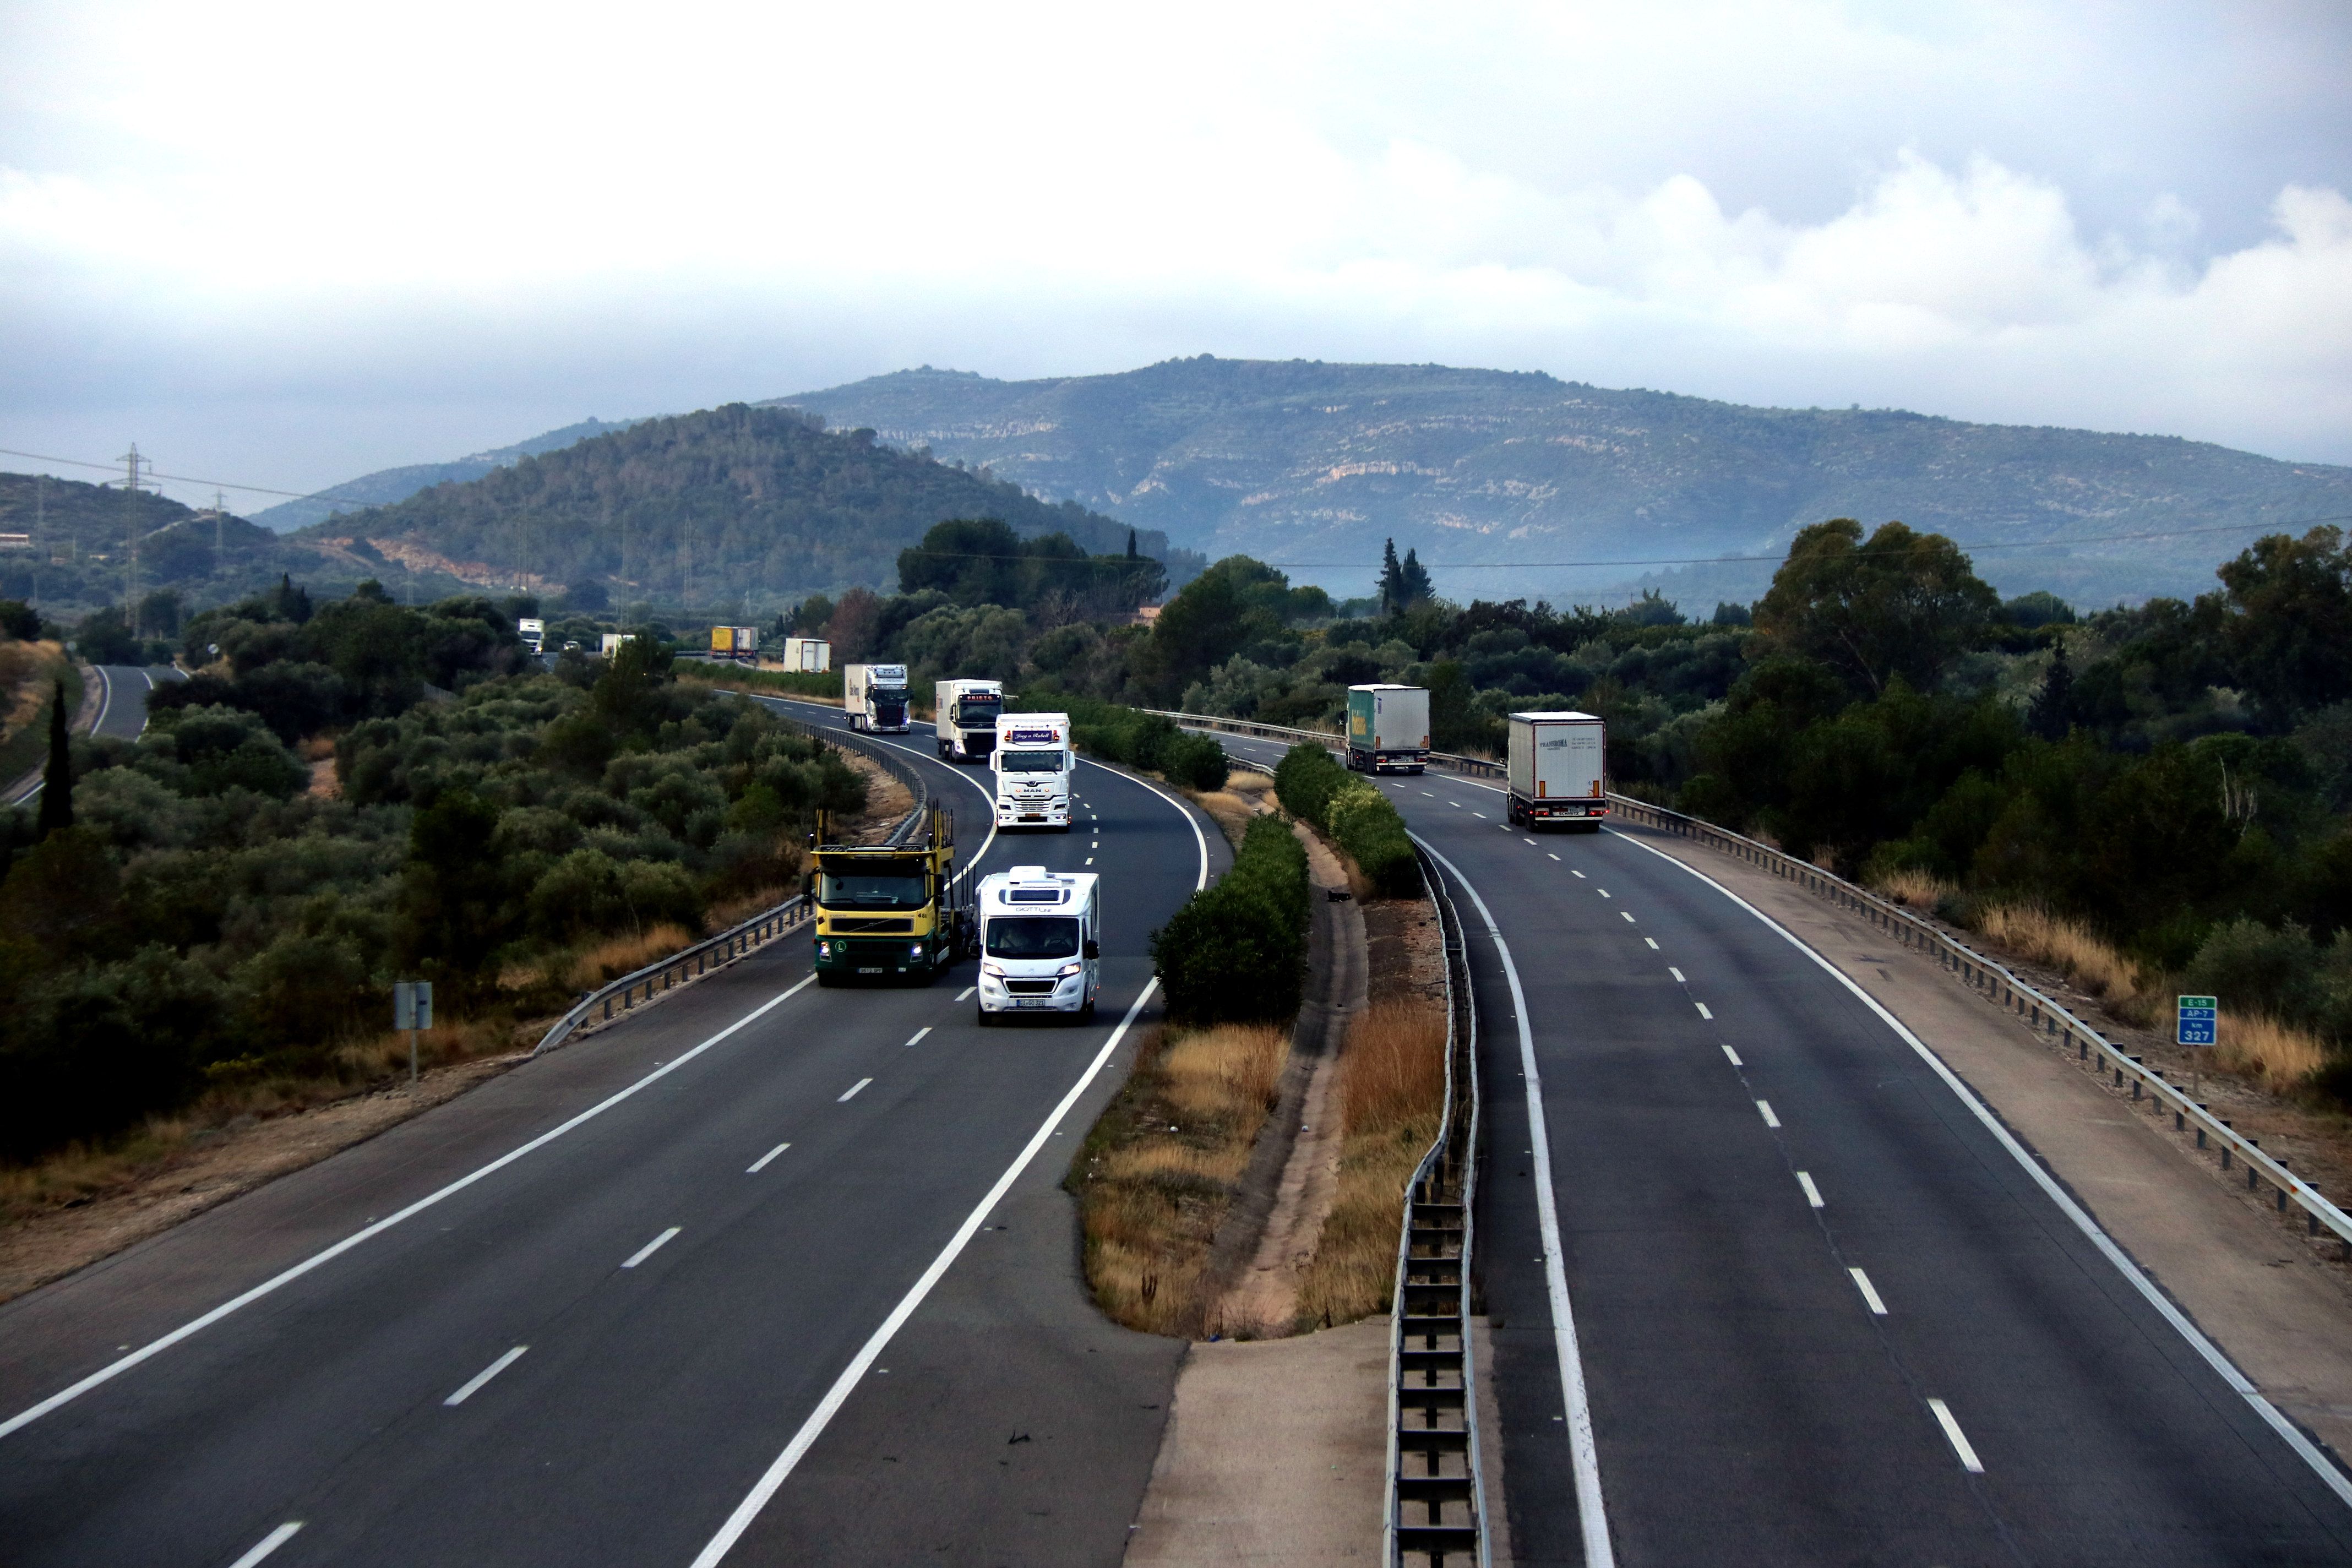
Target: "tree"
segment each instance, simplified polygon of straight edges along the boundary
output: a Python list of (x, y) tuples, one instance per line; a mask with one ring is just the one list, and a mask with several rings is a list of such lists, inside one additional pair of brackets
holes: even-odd
[(73, 825), (71, 799), (73, 784), (71, 772), (68, 721), (66, 710), (64, 684), (60, 679), (55, 685), (50, 719), (47, 763), (44, 773), (44, 787), (39, 806), (37, 834), (43, 839)]
[(1897, 675), (1919, 690), (1930, 690), (1952, 658), (1977, 642), (1998, 608), (1999, 599), (1950, 540), (1937, 534), (1919, 534), (1899, 522), (1887, 522), (1864, 545), (1862, 526), (1852, 519), (1837, 519), (1801, 530), (1754, 618), (1768, 649), (1812, 658), (1839, 672), (1853, 689), (1878, 696)]
[(2052, 662), (2029, 710), (2028, 724), (2031, 732), (2047, 741), (2063, 739), (2073, 721), (2073, 674), (2063, 639), (2053, 646)]
[(2314, 528), (2299, 540), (2282, 534), (2268, 536), (2218, 570), (2226, 590), (2225, 639), (2243, 685), (2254, 695), (2267, 723), (2276, 729), (2289, 728), (2295, 715), (2352, 697), (2352, 556), (2338, 528), (2326, 526)]
[(22, 601), (0, 600), (0, 636), (25, 641), (37, 640), (41, 626), (39, 615)]
[(1433, 584), (1429, 573), (1417, 560), (1417, 552), (1409, 547), (1399, 572), (1400, 609), (1409, 608), (1413, 605), (1434, 597)]
[(1383, 561), (1377, 584), (1377, 591), (1383, 616), (1400, 612), (1405, 605), (1402, 567), (1391, 537), (1384, 542)]

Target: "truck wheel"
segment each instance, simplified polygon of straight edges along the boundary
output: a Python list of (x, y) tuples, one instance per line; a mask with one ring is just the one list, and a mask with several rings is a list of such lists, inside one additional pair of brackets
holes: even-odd
[(1090, 999), (1083, 1005), (1078, 1016), (1081, 1023), (1091, 1023), (1096, 1016), (1096, 1002)]
[(983, 1007), (975, 1002), (975, 1019), (976, 1026), (983, 1028), (992, 1026), (994, 1021), (992, 1016)]

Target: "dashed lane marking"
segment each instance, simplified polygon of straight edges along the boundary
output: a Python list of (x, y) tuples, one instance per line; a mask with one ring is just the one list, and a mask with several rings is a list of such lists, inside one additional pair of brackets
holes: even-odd
[(232, 1564), (230, 1568), (255, 1568), (284, 1544), (303, 1528), (303, 1521), (296, 1521), (279, 1525)]
[(919, 1029), (905, 1042), (905, 1047), (911, 1047), (919, 1043), (932, 1031), (931, 1026), (926, 1026)]
[(873, 1079), (869, 1077), (860, 1079), (837, 1099), (837, 1103), (845, 1103), (856, 1096), (872, 1082)]
[(1721, 1045), (1722, 1050), (1732, 1066), (1736, 1068), (1744, 1068), (1744, 1063), (1733, 1047), (1727, 1043)]
[(1759, 1099), (1754, 1102), (1769, 1128), (1779, 1129), (1781, 1123), (1767, 1100)]
[(620, 1265), (623, 1269), (634, 1269), (647, 1259), (656, 1251), (680, 1233), (681, 1227), (672, 1226), (644, 1246)]
[(1848, 1272), (1862, 1294), (1872, 1314), (1878, 1316), (1886, 1316), (1887, 1312), (1884, 1302), (1863, 1269), (1859, 1268), (1849, 1268)]
[(1685, 977), (1678, 968), (1674, 966), (1669, 966), (1669, 972), (1677, 983), (1687, 984)]
[(1712, 1021), (1713, 1016), (1710, 1009), (1703, 1003), (1694, 1003), (1695, 1005), (1704, 1019)]
[(460, 1405), (521, 1357), (528, 1349), (528, 1345), (518, 1345), (506, 1352), (445, 1399), (445, 1406), (454, 1407)]
[(967, 986), (954, 999), (956, 1003), (960, 1004), (969, 999), (975, 994), (976, 986)]
[(791, 1146), (788, 1142), (777, 1145), (746, 1169), (746, 1173), (757, 1173)]
[(1816, 1209), (1823, 1208), (1825, 1204), (1813, 1180), (1807, 1172), (1796, 1172), (1796, 1177), (1805, 1194), (1810, 1206)]
[(1973, 1474), (1984, 1474), (1984, 1467), (1944, 1401), (1931, 1396), (1927, 1403), (1966, 1469)]

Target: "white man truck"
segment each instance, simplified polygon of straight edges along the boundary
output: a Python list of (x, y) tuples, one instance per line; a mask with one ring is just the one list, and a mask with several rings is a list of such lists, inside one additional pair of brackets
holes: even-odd
[(995, 749), (998, 720), (1002, 714), (1004, 700), (1002, 682), (983, 679), (953, 679), (935, 683), (935, 731), (939, 755), (950, 762), (984, 761)]
[(1008, 1013), (1050, 1013), (1087, 1019), (1094, 1015), (1099, 982), (1100, 915), (1097, 876), (1090, 872), (1048, 872), (1044, 867), (1020, 867), (982, 879), (977, 899), (982, 958), (977, 990), (977, 1023), (985, 1027)]
[(1509, 713), (1507, 765), (1509, 821), (1521, 826), (1561, 824), (1580, 831), (1597, 832), (1609, 811), (1605, 771), (1606, 744), (1604, 721), (1596, 716), (1573, 710)]
[(1052, 827), (1066, 833), (1071, 826), (1070, 790), (1075, 763), (1070, 720), (1066, 713), (1002, 714), (997, 721), (995, 748), (989, 761), (996, 778), (995, 808), (998, 827)]
[(852, 664), (845, 667), (845, 708), (849, 728), (869, 731), (907, 732), (909, 729), (909, 698), (907, 667), (902, 664)]
[(1354, 685), (1348, 689), (1347, 764), (1351, 770), (1370, 773), (1391, 770), (1424, 773), (1430, 749), (1429, 693), (1425, 689), (1382, 683)]

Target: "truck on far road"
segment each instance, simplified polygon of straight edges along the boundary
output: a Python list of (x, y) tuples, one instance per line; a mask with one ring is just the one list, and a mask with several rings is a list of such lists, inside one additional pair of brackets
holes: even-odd
[(1347, 767), (1370, 774), (1392, 769), (1418, 773), (1425, 771), (1431, 742), (1429, 692), (1424, 689), (1393, 684), (1377, 683), (1349, 686), (1347, 701)]
[(935, 730), (940, 757), (950, 762), (983, 761), (993, 752), (996, 740), (996, 725), (1005, 700), (1002, 682), (985, 679), (952, 679), (935, 683)]
[(996, 776), (995, 810), (998, 827), (1050, 827), (1066, 833), (1071, 827), (1070, 793), (1075, 763), (1070, 721), (1066, 713), (1002, 714), (998, 719), (995, 748), (990, 761)]
[(787, 671), (801, 673), (824, 673), (830, 671), (830, 644), (824, 639), (805, 637), (786, 637), (781, 644), (781, 662)]
[(852, 664), (845, 667), (845, 708), (849, 728), (872, 732), (907, 732), (909, 729), (909, 698), (907, 666), (900, 664)]
[(758, 642), (757, 627), (717, 626), (710, 629), (710, 652), (712, 658), (748, 660), (755, 659)]
[(1580, 831), (1598, 832), (1610, 809), (1607, 798), (1605, 723), (1600, 717), (1575, 710), (1509, 713), (1507, 760), (1509, 822), (1526, 826), (1559, 823)]

